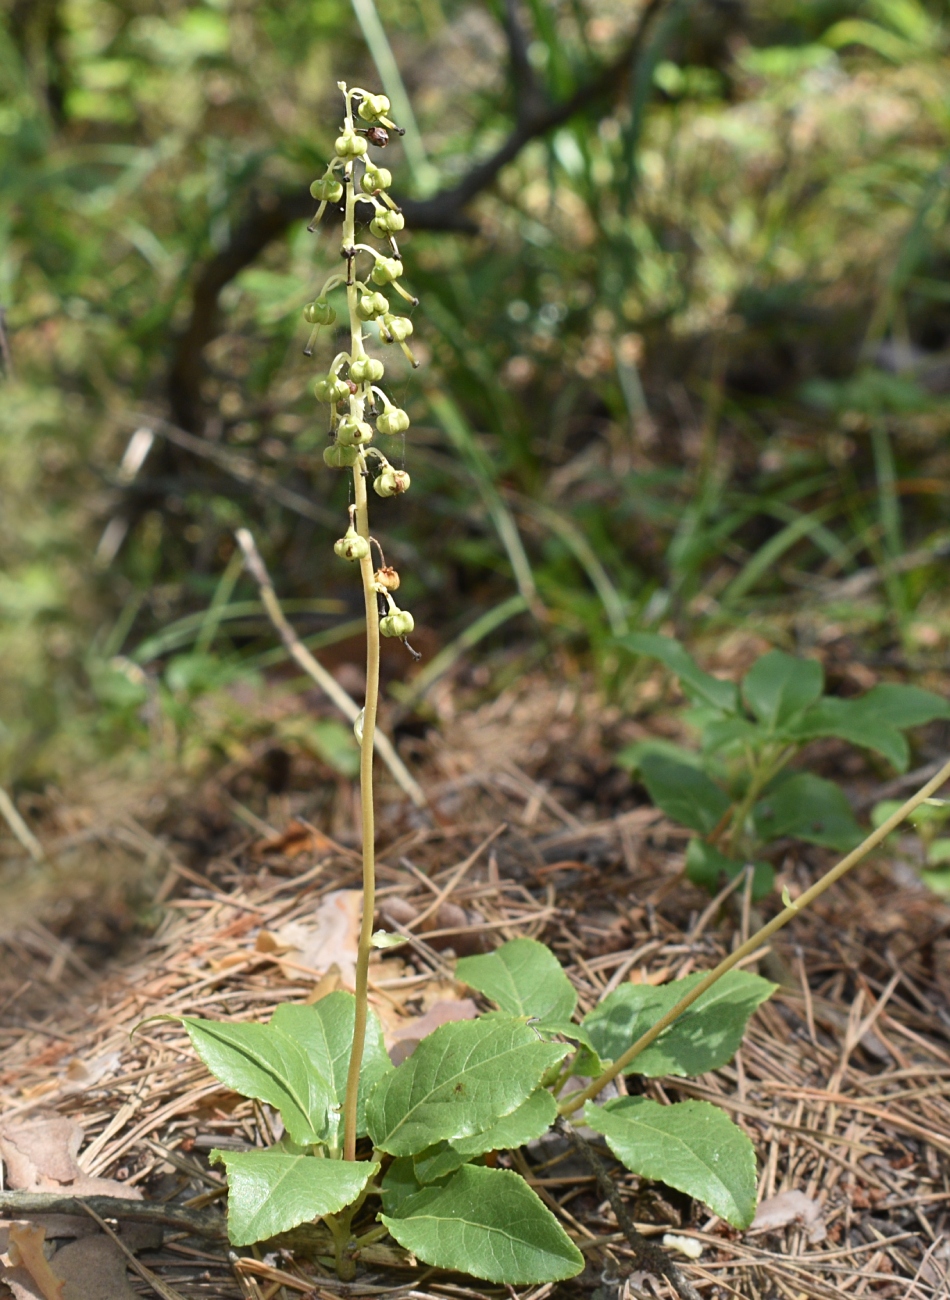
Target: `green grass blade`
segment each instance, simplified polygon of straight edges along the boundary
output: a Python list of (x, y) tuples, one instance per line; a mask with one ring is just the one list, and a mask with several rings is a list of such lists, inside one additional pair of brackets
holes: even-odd
[(418, 191), (423, 197), (434, 192), (438, 185), (438, 171), (428, 159), (422, 137), (396, 59), (373, 0), (352, 0), (353, 8), (386, 94), (390, 100), (394, 118), (405, 131), (402, 142), (408, 164)]
[(453, 446), (463, 459), (473, 477), (509, 559), (519, 591), (527, 607), (533, 611), (539, 610), (539, 600), (532, 570), (514, 518), (498, 490), (491, 462), (477, 443), (474, 433), (465, 417), (452, 398), (442, 390), (433, 389), (428, 392), (429, 405)]

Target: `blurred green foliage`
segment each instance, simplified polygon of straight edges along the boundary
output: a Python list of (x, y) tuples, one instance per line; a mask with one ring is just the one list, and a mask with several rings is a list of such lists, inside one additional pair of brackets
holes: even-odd
[[(276, 661), (253, 587), (229, 569), (235, 525), (253, 528), (284, 596), (305, 602), (296, 625), (318, 641), (358, 613), (357, 599), (328, 549), (344, 518), (344, 483), (321, 467), (322, 417), (310, 394), (301, 308), (337, 255), (333, 228), (307, 233), (300, 198), (327, 158), (336, 120), (335, 80), (380, 85), (363, 33), (387, 77), (374, 14), (388, 37), (419, 125), (416, 154), (389, 147), (398, 191), (425, 206), (493, 152), (536, 105), (600, 85), (573, 115), (524, 141), (494, 180), (442, 224), (431, 217), (403, 242), (409, 281), (424, 304), (414, 316), (424, 382), (395, 386), (414, 419), (406, 450), (414, 491), (386, 514), (386, 552), (402, 571), (407, 602), (445, 641), (520, 591), (515, 623), (487, 619), (492, 645), (556, 646), (609, 672), (612, 636), (636, 625), (676, 630), (791, 616), (806, 608), (858, 623), (881, 653), (917, 654), (950, 636), (938, 574), (948, 535), (950, 368), (948, 7), (944, 0), (655, 0), (643, 10), (617, 0), (359, 0), (0, 0), (0, 294), (11, 358), (0, 391), (0, 778), (39, 780), (56, 769), (62, 750), (164, 736), (173, 749), (192, 735), (203, 695)], [(140, 424), (158, 435), (141, 468), (123, 471), (122, 454)], [(646, 10), (652, 20), (630, 66), (603, 76)], [(162, 418), (202, 439), (201, 456), (165, 435)], [(338, 349), (329, 333), (318, 345), (318, 363)]]

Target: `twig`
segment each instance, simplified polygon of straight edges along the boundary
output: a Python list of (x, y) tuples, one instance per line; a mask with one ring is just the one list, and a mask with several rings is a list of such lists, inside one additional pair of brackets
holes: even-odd
[(634, 1252), (638, 1265), (647, 1271), (665, 1277), (682, 1300), (701, 1300), (700, 1294), (683, 1275), (666, 1252), (651, 1242), (639, 1232), (602, 1163), (591, 1145), (572, 1128), (563, 1118), (559, 1116), (554, 1127), (570, 1142), (595, 1177), (599, 1193), (609, 1202), (620, 1228)]
[(7, 332), (5, 309), (0, 305), (0, 362), (7, 378), (11, 380), (15, 379), (15, 370)]
[(27, 851), (34, 862), (39, 863), (46, 861), (46, 853), (40, 841), (35, 837), (4, 788), (0, 786), (0, 813), (19, 842)]
[[(246, 568), (258, 585), (262, 602), (271, 621), (292, 657), (351, 722), (355, 724), (360, 712), (359, 707), (332, 675), (320, 664), (301, 642), (283, 613), (265, 566), (251, 534), (248, 529), (238, 529), (235, 535), (245, 558)], [(396, 781), (418, 809), (426, 808), (427, 802), (425, 794), (406, 768), (388, 737), (379, 732), (376, 739), (376, 748)]]
[(0, 1191), (0, 1215), (21, 1218), (51, 1214), (75, 1215), (84, 1210), (109, 1219), (165, 1225), (193, 1235), (215, 1240), (226, 1239), (225, 1221), (222, 1217), (196, 1214), (166, 1205), (113, 1197), (96, 1196), (80, 1197), (66, 1194), (13, 1191)]

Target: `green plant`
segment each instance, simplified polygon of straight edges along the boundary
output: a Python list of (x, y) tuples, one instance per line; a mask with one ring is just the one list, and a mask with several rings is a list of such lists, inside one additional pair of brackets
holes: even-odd
[[(950, 801), (938, 799), (930, 799), (918, 807), (908, 819), (908, 823), (915, 833), (914, 840), (909, 844), (896, 836), (892, 837), (888, 846), (891, 852), (908, 860), (919, 872), (923, 883), (938, 893), (950, 894), (950, 840), (944, 832), (950, 816)], [(892, 814), (898, 801), (884, 800), (874, 805), (871, 812), (871, 824), (878, 827)], [(910, 851), (912, 843), (914, 851)]]
[(661, 740), (647, 740), (627, 747), (616, 756), (619, 764), (639, 773), (654, 803), (674, 820), (697, 832), (686, 852), (686, 873), (693, 882), (715, 890), (753, 863), (752, 896), (758, 899), (772, 890), (773, 867), (755, 858), (772, 842), (787, 837), (842, 851), (853, 848), (864, 835), (841, 788), (833, 782), (802, 770), (789, 770), (789, 765), (812, 740), (833, 736), (877, 753), (902, 773), (908, 766), (910, 752), (904, 731), (935, 719), (950, 717), (950, 702), (917, 687), (888, 683), (877, 685), (856, 700), (825, 695), (822, 664), (774, 650), (759, 658), (738, 685), (706, 674), (675, 639), (638, 632), (619, 641), (632, 654), (657, 659), (676, 675), (691, 705), (685, 719), (699, 734), (698, 752)]
[[(642, 1096), (624, 1095), (599, 1106), (594, 1100), (617, 1075), (688, 1076), (716, 1068), (733, 1057), (749, 1017), (776, 986), (736, 967), (867, 855), (950, 778), (950, 762), (831, 870), (709, 972), (690, 975), (666, 986), (624, 985), (575, 1024), (576, 992), (551, 950), (531, 939), (513, 940), (489, 954), (459, 960), (455, 974), (498, 1007), (477, 1019), (445, 1025), (427, 1037), (399, 1068), (389, 1062), (376, 1015), (367, 1015), (359, 1087), (351, 1092), (348, 1067), (359, 1005), (349, 993), (335, 992), (310, 1006), (282, 1005), (267, 1025), (182, 1018), (193, 1045), (212, 1073), (230, 1088), (278, 1108), (286, 1133), (268, 1151), (211, 1153), (228, 1170), (229, 1234), (234, 1245), (252, 1244), (317, 1218), (325, 1225), (325, 1244), (341, 1277), (353, 1277), (360, 1250), (386, 1234), (427, 1264), (510, 1285), (547, 1282), (573, 1276), (583, 1268), (583, 1256), (530, 1186), (506, 1162), (525, 1168), (517, 1150), (553, 1125), (570, 1134), (566, 1120), (578, 1111), (628, 1169), (699, 1198), (732, 1226), (747, 1227), (755, 1210), (756, 1170), (752, 1143), (720, 1108), (689, 1100), (664, 1106)], [(367, 1139), (362, 1160), (341, 1159), (340, 1112), (355, 1109), (357, 1135)], [(680, 1295), (694, 1295), (672, 1265), (631, 1232), (631, 1245), (670, 1278)], [(572, 1078), (592, 1076), (588, 1086), (571, 1089)], [(382, 1202), (376, 1216), (367, 1201)], [(394, 935), (376, 938), (387, 947)]]
[[(456, 975), (494, 1006), (475, 1020), (442, 1025), (398, 1067), (392, 1066), (367, 996), (370, 953), (404, 942), (399, 936), (372, 930), (375, 898), (373, 768), (380, 634), (406, 638), (413, 620), (392, 601), (399, 577), (383, 561), (374, 568), (367, 484), (383, 498), (405, 491), (409, 479), (373, 446), (375, 435), (398, 436), (409, 424), (378, 387), (384, 367), (364, 349), (363, 323), (376, 320), (383, 340), (404, 345), (412, 325), (391, 313), (378, 285), (400, 292), (401, 264), (393, 237), (402, 227), (401, 214), (386, 194), (388, 173), (367, 159), (367, 140), (380, 145), (391, 128), (388, 99), (341, 85), (347, 111), (333, 160), (312, 189), (322, 206), (344, 200), (343, 275), (332, 276), (304, 315), (317, 330), (336, 318), (326, 293), (345, 285), (350, 341), (315, 387), (330, 409), (331, 442), (324, 455), (327, 465), (352, 470), (354, 499), (348, 529), (333, 549), (341, 559), (360, 564), (367, 625), (367, 690), (359, 722), (364, 902), (354, 994), (335, 992), (311, 1005), (281, 1005), (267, 1025), (180, 1018), (196, 1050), (211, 1072), (229, 1088), (277, 1108), (285, 1132), (268, 1151), (211, 1153), (228, 1170), (228, 1231), (235, 1246), (249, 1245), (315, 1220), (322, 1224), (323, 1242), (341, 1278), (353, 1278), (360, 1251), (387, 1234), (423, 1262), (501, 1284), (541, 1284), (575, 1276), (584, 1266), (583, 1254), (523, 1176), (520, 1149), (556, 1125), (570, 1135), (567, 1118), (578, 1111), (626, 1168), (695, 1196), (734, 1227), (747, 1227), (755, 1211), (756, 1173), (752, 1142), (719, 1108), (697, 1100), (663, 1105), (641, 1095), (622, 1095), (601, 1105), (595, 1100), (617, 1075), (689, 1076), (715, 1069), (732, 1058), (751, 1015), (776, 987), (754, 973), (735, 969), (765, 939), (857, 862), (950, 775), (950, 764), (825, 877), (710, 972), (691, 975), (664, 987), (622, 985), (578, 1022), (576, 992), (553, 952), (536, 940), (522, 939), (457, 963)], [(745, 741), (760, 762), (734, 813), (736, 838), (783, 764), (775, 747), (792, 723), (819, 707), (821, 673), (786, 656), (765, 659), (747, 678), (743, 694), (757, 722), (743, 716), (736, 688), (704, 675), (675, 642), (647, 642), (668, 659), (731, 735), (717, 749)], [(373, 209), (370, 232), (389, 241), (392, 257), (356, 240), (357, 182)], [(684, 1295), (695, 1294), (670, 1262), (656, 1252), (650, 1258)], [(889, 757), (906, 758), (897, 723), (876, 729), (889, 736)], [(921, 692), (900, 699), (935, 717), (933, 698)], [(356, 278), (358, 257), (373, 256), (368, 282)], [(646, 1259), (649, 1249), (630, 1227), (631, 1242)]]

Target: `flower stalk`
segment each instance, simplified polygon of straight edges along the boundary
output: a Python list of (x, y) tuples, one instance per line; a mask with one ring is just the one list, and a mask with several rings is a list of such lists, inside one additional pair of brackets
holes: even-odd
[[(310, 228), (314, 228), (328, 205), (344, 201), (341, 253), (345, 271), (328, 276), (320, 296), (304, 308), (304, 318), (314, 328), (305, 350), (310, 355), (319, 329), (333, 325), (337, 314), (326, 299), (327, 292), (345, 286), (349, 349), (336, 355), (327, 373), (316, 382), (315, 396), (330, 407), (330, 443), (323, 456), (328, 467), (351, 470), (352, 500), (348, 530), (333, 548), (338, 557), (359, 565), (366, 617), (366, 688), (363, 712), (356, 729), (360, 747), (360, 786), (363, 902), (356, 968), (354, 1033), (343, 1108), (344, 1160), (356, 1159), (358, 1091), (368, 1012), (368, 968), (372, 950), (375, 903), (375, 831), (373, 769), (379, 686), (380, 634), (405, 638), (413, 629), (412, 615), (396, 608), (391, 595), (399, 579), (381, 558), (381, 570), (374, 569), (369, 517), (369, 483), (381, 499), (398, 495), (409, 489), (409, 474), (393, 468), (384, 454), (371, 444), (376, 435), (402, 435), (409, 426), (409, 416), (394, 405), (378, 385), (385, 375), (385, 364), (365, 352), (363, 325), (376, 320), (382, 343), (397, 343), (413, 366), (417, 364), (406, 342), (413, 329), (410, 319), (393, 315), (383, 289), (391, 289), (415, 306), (416, 300), (398, 282), (404, 271), (395, 237), (404, 228), (404, 218), (387, 191), (393, 177), (369, 157), (369, 146), (385, 147), (391, 131), (400, 131), (389, 118), (389, 99), (338, 82), (345, 104), (343, 127), (325, 174), (310, 187), (320, 205)], [(357, 239), (357, 203), (371, 206), (370, 234), (387, 244), (386, 253)], [(364, 280), (358, 274), (371, 258)]]

